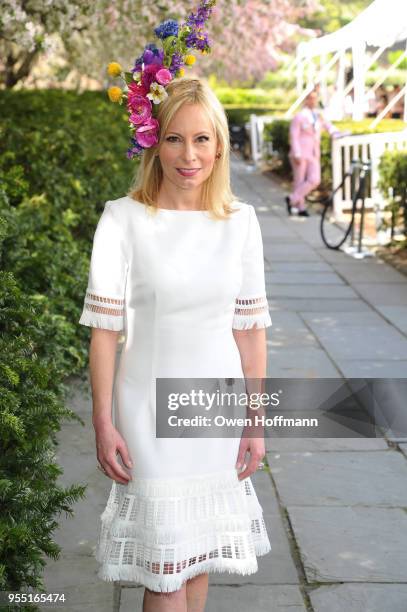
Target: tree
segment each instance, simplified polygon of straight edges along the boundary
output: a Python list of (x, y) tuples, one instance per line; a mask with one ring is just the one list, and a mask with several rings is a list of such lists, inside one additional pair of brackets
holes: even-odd
[[(157, 3), (147, 3), (143, 0), (0, 0), (0, 59), (0, 85), (10, 88), (29, 75), (40, 55), (50, 56), (53, 51), (53, 35), (58, 34), (63, 44), (65, 58), (68, 64), (84, 75), (98, 79), (103, 83), (106, 63), (114, 59), (126, 66), (132, 64), (146, 43), (155, 40), (153, 29), (159, 22), (169, 18), (184, 20), (191, 10), (195, 10), (198, 0), (161, 1)], [(287, 49), (295, 33), (310, 33), (296, 24), (299, 19), (310, 15), (320, 7), (317, 0), (310, 0), (306, 3), (302, 0), (221, 0), (215, 8), (209, 27), (214, 42), (212, 55), (200, 59), (194, 69), (199, 74), (210, 71), (227, 80), (236, 79), (260, 79), (266, 71), (276, 66), (279, 48)]]

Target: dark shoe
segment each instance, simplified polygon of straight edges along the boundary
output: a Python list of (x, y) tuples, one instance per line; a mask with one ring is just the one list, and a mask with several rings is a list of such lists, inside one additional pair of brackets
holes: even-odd
[(285, 199), (286, 202), (288, 215), (290, 215), (292, 214), (291, 210), (291, 206), (290, 197), (288, 196), (286, 196)]
[(308, 211), (306, 210), (302, 210), (298, 212), (298, 214), (299, 216), (310, 217), (310, 215)]

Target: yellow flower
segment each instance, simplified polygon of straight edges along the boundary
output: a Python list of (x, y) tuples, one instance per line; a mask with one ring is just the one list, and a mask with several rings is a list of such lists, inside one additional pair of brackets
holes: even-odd
[(122, 72), (122, 68), (120, 64), (116, 62), (112, 62), (108, 64), (107, 71), (110, 76), (115, 77), (119, 76)]
[(114, 87), (110, 87), (107, 91), (110, 101), (115, 102), (120, 102), (121, 98), (122, 98), (123, 92), (121, 88), (113, 86)]
[(194, 64), (196, 60), (195, 56), (191, 55), (186, 55), (185, 60), (186, 65), (192, 65)]
[(179, 77), (183, 77), (185, 75), (185, 71), (184, 68), (180, 68), (178, 71), (178, 75)]

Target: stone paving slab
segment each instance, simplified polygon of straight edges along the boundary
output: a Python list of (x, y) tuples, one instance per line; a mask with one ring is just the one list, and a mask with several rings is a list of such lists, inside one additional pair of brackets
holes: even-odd
[(343, 280), (338, 275), (333, 272), (319, 272), (297, 271), (271, 272), (269, 270), (265, 275), (267, 282), (271, 284), (271, 286), (280, 285), (312, 285), (313, 288), (317, 285), (340, 285), (344, 286), (345, 284)]
[[(272, 272), (293, 272), (297, 273), (301, 272), (314, 273), (320, 272), (323, 273), (334, 272), (333, 268), (330, 264), (321, 261), (317, 262), (303, 262), (301, 261), (297, 262), (271, 261), (270, 263)], [(266, 271), (266, 279), (268, 278)]]
[(286, 453), (267, 452), (267, 458), (282, 501), (284, 506), (336, 506), (340, 505), (347, 506), (357, 505), (391, 507), (407, 507), (407, 461), (400, 452), (390, 449), (386, 451), (372, 452), (314, 452), (310, 451)]
[(364, 326), (377, 326), (386, 325), (386, 323), (383, 319), (380, 314), (373, 310), (370, 310), (366, 312), (338, 312), (328, 313), (324, 311), (318, 312), (301, 312), (301, 318), (309, 325), (321, 325), (324, 329), (344, 327), (355, 327), (364, 328)]
[(303, 452), (307, 451), (314, 452), (330, 452), (337, 451), (345, 452), (352, 451), (359, 452), (388, 450), (389, 446), (383, 438), (281, 438), (273, 437), (272, 433), (271, 436), (265, 439), (266, 452), (282, 453)]
[(322, 260), (312, 248), (297, 242), (293, 244), (277, 244), (265, 241), (263, 246), (264, 248), (264, 254), (266, 258), (270, 260), (270, 262), (275, 261), (285, 261), (287, 262), (299, 260), (313, 262), (318, 262)]
[(345, 378), (407, 378), (407, 360), (390, 360), (384, 361), (379, 359), (375, 360), (366, 359), (362, 361), (355, 359), (342, 359), (338, 358), (334, 361), (336, 365)]
[(364, 260), (354, 260), (348, 263), (336, 264), (334, 266), (335, 272), (339, 273), (350, 285), (356, 282), (367, 283), (406, 283), (407, 281), (405, 276), (388, 264), (379, 259), (372, 260), (366, 259)]
[[(289, 585), (267, 585), (263, 586), (247, 584), (238, 587), (232, 586), (217, 586), (210, 583), (207, 602), (205, 609), (208, 612), (246, 612), (250, 610), (256, 612), (306, 612), (302, 597), (298, 587)], [(144, 589), (122, 588), (120, 612), (135, 612), (141, 609)]]
[(406, 612), (407, 608), (407, 584), (381, 584), (363, 583), (361, 584), (349, 584), (326, 586), (322, 586), (314, 590), (309, 593), (314, 612), (359, 612), (382, 612), (386, 611), (393, 612)]
[(298, 314), (293, 312), (274, 311), (272, 313), (272, 327), (270, 335), (271, 346), (276, 347), (283, 347), (287, 348), (300, 346), (304, 347), (312, 347), (319, 348), (319, 343), (313, 334)]
[(353, 286), (358, 293), (366, 300), (374, 306), (405, 306), (407, 303), (407, 281), (397, 283), (389, 283), (383, 284), (363, 282), (353, 283)]
[(41, 607), (45, 610), (53, 609), (58, 610), (78, 610), (85, 609), (96, 611), (111, 612), (113, 604), (113, 584), (101, 580), (97, 576), (98, 564), (91, 556), (79, 554), (74, 551), (70, 554), (64, 549), (62, 558), (58, 561), (48, 560), (44, 577), (44, 583), (48, 593), (65, 593), (66, 604), (53, 606), (45, 605)]
[[(340, 377), (340, 374), (331, 361), (324, 350), (319, 348), (299, 346), (286, 348), (280, 346), (274, 347), (271, 341), (267, 341), (268, 352), (267, 369), (267, 376), (279, 378), (281, 377), (306, 378), (335, 378)], [(273, 320), (273, 315), (271, 312), (271, 317)]]
[(335, 250), (329, 249), (324, 246), (315, 246), (314, 250), (317, 256), (321, 257), (321, 260), (332, 264), (342, 264), (351, 263), (357, 261), (354, 258), (342, 251)]
[(350, 287), (346, 285), (332, 284), (303, 284), (299, 285), (294, 282), (294, 284), (274, 284), (270, 281), (269, 281), (272, 288), (272, 295), (273, 299), (280, 297), (286, 297), (291, 298), (296, 297), (304, 299), (308, 298), (329, 299), (357, 299), (358, 297), (354, 290)]
[(341, 325), (335, 326), (329, 321), (323, 321), (320, 317), (316, 322), (308, 315), (307, 320), (308, 324), (328, 354), (335, 359), (353, 359), (360, 360), (369, 359), (394, 360), (407, 360), (407, 338), (384, 321), (379, 325)]
[(288, 506), (288, 511), (307, 577), (309, 582), (405, 582), (407, 562), (407, 512), (400, 508), (348, 507)]
[(310, 297), (308, 298), (275, 296), (275, 286), (267, 285), (267, 294), (271, 308), (286, 311), (292, 311), (301, 313), (306, 311), (311, 312), (315, 311), (318, 312), (322, 311), (329, 312), (372, 312), (372, 308), (365, 302), (359, 299), (348, 298), (346, 299), (325, 297), (324, 299)]
[(251, 609), (254, 612), (306, 612), (306, 610), (301, 593), (298, 587), (287, 585), (257, 586), (248, 585), (240, 588), (210, 587), (208, 596), (207, 608), (208, 612), (246, 612)]
[(392, 324), (405, 334), (407, 334), (407, 305), (391, 306), (384, 306), (376, 305), (376, 309)]

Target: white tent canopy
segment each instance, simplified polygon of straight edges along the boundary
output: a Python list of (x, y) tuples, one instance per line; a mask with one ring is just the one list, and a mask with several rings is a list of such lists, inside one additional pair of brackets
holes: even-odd
[[(302, 101), (315, 82), (321, 83), (322, 91), (326, 93), (326, 84), (328, 72), (338, 61), (337, 91), (340, 99), (344, 100), (347, 93), (353, 88), (353, 110), (352, 115), (354, 120), (359, 120), (363, 118), (367, 97), (367, 93), (365, 85), (366, 73), (369, 66), (367, 62), (366, 46), (378, 48), (370, 59), (370, 65), (382, 54), (384, 50), (396, 44), (407, 40), (407, 0), (372, 0), (374, 1), (350, 23), (333, 33), (305, 42), (300, 43), (297, 48), (297, 86), (299, 97), (285, 116), (290, 116)], [(348, 49), (352, 51), (353, 80), (349, 85), (345, 85), (345, 54)], [(404, 95), (405, 105), (404, 121), (407, 121), (407, 87), (405, 86), (398, 96)], [(303, 91), (304, 67), (308, 66), (308, 86)], [(320, 66), (319, 73), (315, 74), (316, 68), (311, 59), (320, 56)], [(373, 93), (380, 83), (376, 83), (369, 93)], [(331, 59), (327, 62), (327, 54), (334, 54)], [(403, 55), (407, 57), (407, 45)], [(382, 116), (388, 112), (387, 106)]]
[(363, 42), (367, 45), (377, 47), (388, 47), (396, 43), (407, 39), (407, 0), (375, 0), (350, 23), (334, 33), (306, 42), (300, 43), (297, 49), (297, 54), (307, 58), (333, 52), (350, 49), (357, 42)]

